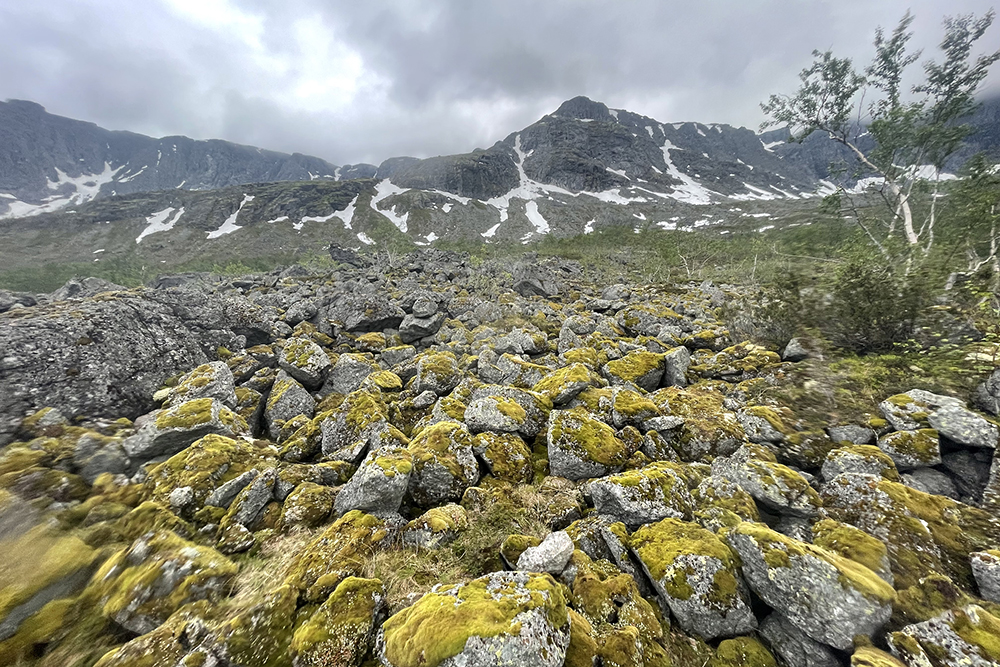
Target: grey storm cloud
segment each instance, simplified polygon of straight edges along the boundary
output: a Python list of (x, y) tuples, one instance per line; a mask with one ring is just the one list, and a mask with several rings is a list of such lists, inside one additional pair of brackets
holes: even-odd
[[(723, 122), (755, 128), (763, 119), (758, 105), (771, 93), (793, 91), (813, 49), (829, 49), (863, 63), (869, 58), (875, 27), (892, 28), (909, 7), (915, 15), (913, 46), (934, 58), (944, 15), (987, 12), (990, 2), (978, 0), (701, 0), (503, 0), (373, 0), (366, 2), (334, 0), (0, 0), (0, 98), (31, 99), (59, 114), (152, 135), (183, 134), (197, 138), (220, 138), (277, 150), (313, 154), (336, 163), (375, 162), (396, 155), (428, 156), (483, 148), (552, 111), (561, 101), (580, 94), (665, 121)], [(998, 77), (995, 71), (988, 84), (995, 93)], [(995, 44), (998, 25), (987, 38)]]

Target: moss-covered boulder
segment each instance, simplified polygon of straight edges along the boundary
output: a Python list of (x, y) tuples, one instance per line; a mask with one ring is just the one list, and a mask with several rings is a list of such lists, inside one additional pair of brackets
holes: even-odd
[(727, 348), (715, 354), (697, 353), (692, 361), (690, 372), (706, 379), (718, 379), (735, 382), (756, 376), (770, 369), (780, 365), (781, 361), (778, 354), (751, 343), (744, 342)]
[(322, 385), (331, 362), (324, 349), (311, 340), (305, 337), (297, 337), (286, 340), (283, 348), (278, 356), (278, 366), (306, 388), (313, 390), (318, 389)]
[(759, 641), (752, 637), (737, 637), (732, 639), (727, 639), (720, 642), (715, 655), (708, 663), (707, 667), (778, 667), (776, 660), (769, 650)]
[(340, 355), (329, 370), (322, 390), (323, 394), (335, 393), (347, 395), (360, 389), (368, 377), (381, 370), (369, 354), (347, 353)]
[(937, 431), (933, 429), (920, 429), (915, 431), (894, 431), (879, 438), (877, 446), (891, 458), (897, 470), (911, 470), (915, 468), (939, 465), (942, 461), (939, 440)]
[(347, 395), (344, 401), (329, 413), (321, 423), (321, 447), (323, 455), (328, 459), (345, 461), (353, 463), (360, 461), (368, 447), (370, 435), (375, 431), (386, 427), (388, 423), (387, 409), (381, 397), (375, 393), (360, 390)]
[(458, 364), (456, 356), (450, 352), (433, 352), (419, 355), (415, 358), (415, 365), (416, 373), (413, 379), (413, 389), (417, 394), (430, 390), (439, 396), (447, 395), (458, 385), (462, 378), (462, 372)]
[(550, 372), (551, 368), (524, 360), (506, 352), (490, 367), (479, 369), (485, 380), (499, 384), (525, 389), (530, 389), (538, 383)]
[(491, 475), (497, 479), (515, 483), (523, 483), (530, 482), (534, 474), (531, 450), (520, 436), (513, 433), (500, 433), (484, 432), (473, 436), (473, 448), (475, 453), (486, 465)]
[(294, 664), (298, 667), (358, 667), (373, 646), (376, 628), (385, 614), (386, 602), (383, 584), (380, 580), (349, 577), (340, 583), (331, 595), (295, 630), (290, 646)]
[[(511, 415), (518, 424), (517, 433), (529, 440), (534, 438), (544, 429), (553, 404), (545, 395), (530, 390), (500, 385), (484, 385), (475, 388), (469, 396), (469, 408), (478, 401), (488, 398), (497, 403), (499, 409)], [(474, 415), (467, 409), (464, 416), (465, 421), (469, 423), (469, 428), (475, 430), (494, 430), (492, 429), (474, 429), (473, 425)], [(518, 406), (523, 411), (524, 416), (513, 407)]]
[(870, 569), (892, 586), (894, 582), (887, 548), (884, 542), (853, 526), (829, 519), (823, 519), (812, 525), (812, 543), (827, 550), (854, 561)]
[(991, 548), (1000, 541), (1000, 521), (989, 513), (944, 497), (932, 495), (872, 475), (842, 474), (823, 487), (824, 504), (831, 518), (856, 526), (884, 542), (888, 549), (896, 584), (900, 589), (912, 586), (930, 571), (947, 574), (962, 586), (971, 589), (973, 582), (968, 555), (973, 552)]
[(929, 414), (928, 421), (929, 425), (949, 441), (958, 445), (973, 448), (996, 449), (1000, 430), (996, 424), (962, 406), (952, 404), (948, 404)]
[(660, 389), (651, 396), (652, 400), (667, 414), (683, 418), (684, 422), (681, 437), (677, 440), (676, 447), (681, 458), (686, 461), (700, 461), (710, 456), (727, 456), (735, 452), (746, 439), (746, 435), (734, 412), (725, 405), (725, 395), (713, 388), (700, 385), (695, 385), (687, 388), (671, 387)]
[(665, 364), (663, 355), (645, 351), (634, 351), (617, 360), (610, 361), (602, 367), (601, 373), (612, 385), (635, 386), (647, 391), (655, 391), (662, 382)]
[(169, 395), (163, 404), (164, 408), (174, 407), (187, 401), (202, 398), (213, 398), (219, 401), (228, 408), (235, 409), (237, 401), (233, 374), (226, 362), (218, 361), (199, 366), (180, 378), (175, 387), (171, 388)]
[(664, 325), (675, 325), (682, 319), (680, 315), (669, 307), (656, 303), (640, 303), (627, 306), (616, 314), (616, 322), (634, 336), (657, 336)]
[(390, 617), (379, 631), (376, 652), (383, 664), (389, 667), (408, 667), (414, 665), (430, 667), (455, 667), (471, 665), (562, 667), (570, 638), (570, 624), (565, 597), (561, 588), (550, 576), (517, 572), (496, 572), (463, 585), (452, 586), (438, 585), (413, 605)]
[(820, 496), (803, 476), (790, 468), (767, 458), (770, 453), (758, 447), (746, 445), (729, 457), (718, 457), (712, 464), (712, 475), (732, 481), (752, 496), (754, 500), (779, 513), (790, 516), (807, 517), (817, 516), (822, 503)]
[(890, 397), (879, 404), (879, 410), (892, 427), (896, 430), (901, 431), (915, 430), (929, 427), (928, 419), (931, 413), (945, 406), (952, 406), (964, 409), (965, 405), (963, 401), (952, 397), (934, 394), (923, 390), (915, 389), (904, 393), (895, 395)]
[(460, 533), (469, 528), (469, 519), (466, 511), (462, 506), (452, 503), (440, 507), (432, 508), (406, 525), (402, 531), (402, 542), (406, 544), (428, 549), (435, 549), (456, 539)]
[(475, 400), (470, 403), (465, 411), (465, 423), (474, 434), (486, 431), (498, 433), (517, 433), (524, 429), (527, 418), (527, 413), (518, 403), (508, 398), (500, 396), (487, 396)]
[(668, 462), (656, 462), (640, 469), (627, 471), (596, 480), (588, 486), (596, 510), (600, 513), (633, 528), (669, 517), (677, 519), (690, 519), (693, 505), (683, 466)]
[(392, 534), (393, 526), (383, 519), (358, 511), (351, 511), (332, 524), (304, 548), (295, 555), (283, 583), (296, 589), (300, 599), (309, 602), (324, 600), (347, 577), (360, 575), (365, 562), (380, 543)]
[(311, 482), (302, 482), (284, 499), (279, 522), (279, 526), (283, 529), (288, 529), (297, 527), (314, 528), (326, 522), (333, 509), (336, 492), (330, 487), (321, 485)]
[(620, 470), (635, 451), (617, 438), (615, 431), (608, 425), (591, 417), (587, 412), (581, 409), (568, 410), (554, 410), (550, 413), (546, 438), (550, 470), (553, 475), (573, 480), (604, 476)]
[(213, 549), (191, 543), (170, 532), (161, 531), (150, 533), (136, 540), (129, 548), (119, 552), (102, 565), (83, 594), (84, 603), (96, 605), (103, 615), (129, 631), (140, 634), (152, 631), (182, 606), (202, 599), (217, 600), (223, 596), (230, 581), (238, 571), (238, 566)]
[(408, 488), (410, 496), (419, 507), (427, 507), (460, 500), (465, 489), (476, 484), (481, 476), (474, 453), (472, 436), (464, 425), (456, 422), (441, 422), (423, 430), (411, 441), (408, 448), (412, 456), (413, 465)]
[(899, 474), (891, 457), (877, 447), (869, 445), (853, 445), (832, 450), (827, 456), (822, 466), (821, 473), (824, 479), (828, 481), (843, 473), (854, 473), (876, 475), (892, 481), (899, 481)]
[(175, 454), (205, 435), (213, 434), (235, 437), (249, 434), (249, 429), (245, 420), (214, 398), (200, 398), (181, 403), (173, 407), (155, 413), (155, 417), (150, 419), (133, 435), (122, 441), (123, 450), (132, 461), (141, 462), (161, 456)]
[(812, 639), (839, 649), (850, 649), (856, 635), (871, 636), (889, 620), (895, 595), (894, 589), (866, 567), (821, 548), (781, 535), (762, 524), (743, 522), (729, 532), (725, 538), (741, 559), (743, 575), (751, 589), (765, 602)]
[(285, 423), (298, 415), (303, 415), (311, 420), (315, 412), (316, 403), (311, 394), (297, 381), (284, 371), (279, 371), (266, 401), (263, 415), (265, 428), (268, 434), (272, 439), (277, 440)]
[(371, 450), (358, 468), (336, 496), (335, 507), (338, 514), (345, 514), (353, 510), (394, 513), (399, 511), (408, 486), (413, 466), (413, 458), (411, 452), (403, 446), (390, 446)]
[(700, 513), (699, 522), (704, 524), (709, 521), (716, 528), (728, 523), (726, 513), (730, 513), (741, 520), (756, 521), (760, 520), (758, 508), (752, 496), (735, 483), (722, 477), (710, 475), (704, 478), (691, 493), (694, 508), (696, 512)]
[(872, 646), (861, 646), (851, 655), (851, 667), (908, 667), (902, 662), (893, 656), (879, 649)]
[(631, 536), (629, 543), (654, 585), (663, 604), (668, 606), (682, 628), (707, 640), (749, 633), (756, 629), (757, 623), (749, 605), (748, 592), (739, 572), (738, 560), (728, 546), (713, 533), (697, 525), (674, 519), (665, 519), (660, 522), (642, 527)]
[(891, 634), (888, 639), (892, 651), (908, 665), (972, 665), (985, 667), (1000, 664), (1000, 620), (977, 605), (968, 605), (961, 608), (947, 611), (928, 621), (911, 625)]
[(600, 378), (587, 366), (581, 363), (572, 363), (564, 367), (549, 373), (533, 386), (532, 390), (545, 396), (557, 407), (565, 405), (574, 399), (580, 392), (589, 387), (600, 386)]

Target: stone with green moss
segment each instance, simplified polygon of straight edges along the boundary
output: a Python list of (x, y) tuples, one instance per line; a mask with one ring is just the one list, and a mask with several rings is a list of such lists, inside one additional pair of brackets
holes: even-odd
[(546, 396), (557, 407), (565, 405), (571, 401), (582, 391), (588, 387), (600, 385), (600, 379), (588, 366), (581, 363), (570, 363), (569, 365), (549, 373), (533, 386), (532, 390)]
[(887, 454), (877, 447), (869, 445), (854, 445), (835, 449), (829, 452), (823, 464), (821, 473), (824, 479), (829, 481), (843, 473), (853, 473), (877, 475), (889, 480), (898, 482), (900, 478), (893, 461)]
[(531, 481), (534, 474), (532, 463), (532, 453), (530, 449), (521, 437), (513, 433), (500, 433), (484, 432), (473, 436), (473, 449), (475, 453), (486, 465), (491, 475), (496, 479), (516, 483), (526, 483)]
[(347, 395), (339, 407), (333, 409), (321, 423), (321, 446), (324, 456), (328, 459), (345, 461), (356, 464), (363, 456), (368, 446), (370, 434), (389, 425), (387, 408), (380, 395), (370, 392), (360, 390)]
[(661, 409), (647, 397), (624, 387), (612, 387), (610, 410), (611, 423), (615, 428), (620, 429), (630, 426), (643, 430), (657, 427), (657, 420), (663, 417)]
[(132, 461), (146, 461), (156, 457), (175, 454), (206, 435), (212, 434), (234, 437), (250, 434), (245, 420), (214, 398), (200, 398), (181, 403), (173, 407), (155, 413), (155, 419), (150, 419), (133, 435), (123, 440), (122, 447)]
[(406, 447), (399, 445), (379, 448), (371, 450), (362, 463), (336, 496), (335, 507), (338, 514), (344, 514), (352, 510), (360, 510), (370, 512), (398, 512), (407, 489), (413, 466), (413, 456)]
[(307, 418), (312, 418), (315, 412), (316, 403), (311, 394), (297, 381), (284, 371), (279, 371), (266, 401), (263, 416), (266, 429), (271, 438), (277, 440), (285, 422), (299, 415), (303, 415)]
[(814, 640), (839, 649), (850, 649), (856, 635), (872, 636), (889, 620), (895, 595), (894, 589), (866, 567), (821, 548), (782, 535), (761, 524), (743, 521), (726, 535), (727, 541), (740, 557), (744, 577), (750, 588), (766, 603), (785, 617), (789, 622)]
[(629, 353), (620, 359), (610, 361), (601, 368), (602, 375), (613, 385), (638, 387), (646, 391), (655, 391), (662, 382), (665, 364), (663, 355), (646, 351), (635, 351)]
[(489, 432), (500, 433), (516, 433), (523, 430), (527, 417), (526, 411), (516, 402), (508, 398), (500, 396), (486, 396), (472, 401), (467, 408), (464, 415), (466, 424), (473, 433)]
[(311, 340), (305, 337), (295, 337), (286, 341), (277, 359), (279, 368), (284, 371), (308, 389), (318, 389), (325, 379), (328, 369), (331, 365), (330, 360), (323, 348)]
[(887, 548), (884, 542), (853, 526), (829, 519), (823, 519), (812, 525), (813, 544), (863, 565), (877, 574), (891, 586), (894, 582)]
[(1000, 436), (1000, 428), (993, 422), (959, 405), (949, 404), (941, 407), (930, 414), (928, 420), (930, 427), (936, 430), (949, 441), (964, 447), (988, 449), (992, 450), (997, 448), (997, 443)]
[(546, 436), (550, 470), (553, 475), (573, 480), (600, 477), (621, 470), (634, 452), (618, 439), (614, 430), (606, 424), (593, 418), (583, 409), (553, 410), (550, 414)]
[(753, 377), (780, 365), (781, 361), (779, 355), (760, 346), (745, 342), (727, 348), (715, 354), (701, 353), (696, 354), (690, 367), (691, 372), (703, 378), (724, 380), (734, 382)]
[(528, 548), (537, 547), (541, 542), (540, 538), (518, 534), (507, 535), (500, 547), (500, 556), (509, 569), (514, 570), (520, 557)]
[(523, 389), (530, 389), (540, 382), (552, 370), (548, 367), (526, 361), (506, 352), (494, 363), (492, 369), (481, 369), (480, 374), (489, 381)]
[(377, 624), (382, 620), (386, 607), (384, 588), (380, 580), (349, 577), (340, 583), (331, 595), (311, 614), (307, 620), (296, 628), (290, 644), (294, 664), (299, 667), (326, 667), (334, 664), (340, 667), (356, 667), (361, 665), (366, 655), (372, 648)]
[(879, 404), (879, 409), (892, 428), (898, 431), (910, 431), (929, 427), (928, 419), (931, 413), (944, 406), (953, 406), (965, 409), (964, 402), (952, 397), (934, 394), (923, 390), (915, 389), (904, 393), (892, 396)]
[(215, 600), (223, 596), (231, 579), (238, 570), (238, 566), (213, 549), (191, 543), (172, 533), (160, 531), (150, 533), (136, 540), (129, 548), (117, 553), (102, 565), (83, 594), (84, 603), (98, 606), (104, 616), (127, 630), (140, 634), (152, 631), (177, 610), (186, 604), (204, 599)]
[(803, 517), (817, 516), (822, 503), (819, 495), (802, 475), (784, 465), (771, 461), (757, 458), (752, 447), (745, 446), (730, 456), (716, 458), (712, 465), (712, 475), (727, 479), (738, 485), (758, 502), (784, 515)]
[(195, 531), (192, 525), (172, 512), (168, 507), (154, 501), (145, 501), (116, 521), (116, 527), (122, 536), (128, 540), (135, 540), (151, 531), (169, 531), (185, 538), (190, 538), (194, 536)]
[(461, 533), (469, 528), (469, 519), (466, 511), (462, 506), (452, 503), (439, 507), (431, 508), (405, 526), (402, 531), (402, 543), (428, 549), (436, 549), (455, 540)]
[(888, 550), (896, 585), (902, 589), (914, 585), (929, 572), (939, 572), (949, 576), (961, 586), (971, 589), (973, 580), (968, 554), (990, 548), (1000, 542), (1000, 522), (989, 513), (942, 496), (931, 495), (872, 475), (844, 473), (826, 484), (823, 489), (824, 504), (830, 517), (855, 526), (884, 542)]
[(675, 519), (665, 520), (642, 527), (631, 536), (628, 544), (638, 557), (645, 571), (652, 581), (663, 604), (668, 606), (682, 628), (707, 640), (749, 633), (756, 629), (756, 620), (749, 606), (748, 593), (739, 571), (738, 560), (728, 546), (713, 533), (695, 524)]
[(461, 381), (462, 373), (458, 365), (456, 356), (450, 352), (430, 352), (419, 355), (414, 359), (416, 371), (413, 381), (413, 389), (417, 394), (426, 391), (432, 391), (439, 396), (448, 395)]
[(295, 527), (312, 528), (319, 526), (325, 523), (333, 509), (336, 493), (332, 488), (311, 482), (302, 482), (285, 498), (282, 508), (279, 524), (283, 529), (290, 529)]
[(480, 476), (478, 464), (474, 454), (472, 437), (465, 425), (457, 422), (441, 422), (423, 430), (411, 441), (408, 448), (412, 456), (413, 467), (409, 481), (408, 491), (415, 504), (425, 508), (447, 502), (459, 501), (465, 489), (476, 484)]
[(413, 605), (390, 617), (379, 630), (376, 654), (387, 667), (458, 667), (462, 665), (528, 665), (540, 667), (562, 667), (570, 640), (570, 622), (564, 592), (549, 575), (514, 572), (496, 572), (463, 585), (438, 585)]
[(726, 510), (743, 520), (754, 521), (759, 521), (760, 517), (758, 509), (753, 497), (737, 484), (723, 477), (711, 475), (704, 478), (692, 492), (693, 506), (704, 513), (713, 510)]
[(954, 610), (949, 610), (930, 620), (908, 626), (888, 637), (890, 649), (908, 665), (971, 665), (977, 667), (987, 667), (1000, 663), (1000, 619), (976, 605), (968, 605)]
[(321, 394), (325, 395), (332, 393), (347, 395), (359, 390), (368, 378), (374, 373), (382, 372), (370, 355), (355, 353), (340, 354), (335, 364), (329, 370)]
[(623, 472), (596, 480), (589, 485), (591, 497), (597, 512), (633, 528), (669, 517), (677, 519), (690, 519), (693, 503), (688, 487), (685, 470), (681, 464), (666, 462), (656, 462), (640, 469)]
[(851, 655), (851, 667), (907, 667), (907, 665), (891, 655), (883, 651), (872, 646), (861, 646)]
[[(977, 603), (977, 600), (959, 587), (948, 576), (933, 572), (922, 578), (914, 585), (898, 591), (892, 621), (892, 627), (897, 628), (930, 620), (949, 610)], [(987, 609), (995, 613), (1000, 609)]]
[(708, 663), (708, 667), (777, 667), (777, 662), (769, 650), (759, 641), (752, 637), (737, 637), (732, 639), (727, 639), (720, 642), (715, 655)]
[(877, 446), (891, 458), (897, 470), (903, 471), (923, 467), (939, 465), (942, 461), (939, 440), (937, 431), (933, 429), (921, 429), (913, 431), (895, 431), (878, 438)]
[(993, 549), (970, 554), (970, 562), (981, 599), (1000, 604), (1000, 550)]
[(520, 418), (520, 413), (513, 406), (519, 406), (524, 412), (523, 420), (518, 419), (519, 425), (517, 432), (529, 441), (534, 438), (545, 428), (548, 417), (552, 409), (552, 402), (546, 395), (529, 390), (500, 385), (482, 385), (473, 389), (467, 398), (469, 405), (485, 398), (490, 398), (503, 403), (504, 409)]
[(173, 407), (190, 400), (201, 398), (214, 398), (230, 409), (235, 409), (237, 401), (233, 374), (228, 365), (222, 361), (217, 361), (199, 366), (180, 378), (176, 386), (171, 389), (170, 394), (162, 407), (166, 408)]
[(746, 435), (734, 412), (725, 406), (725, 395), (715, 388), (699, 384), (685, 388), (669, 387), (658, 390), (650, 398), (667, 414), (683, 418), (684, 422), (680, 438), (676, 441), (676, 448), (683, 461), (704, 461), (707, 457), (727, 456), (735, 452), (746, 439)]
[(759, 406), (750, 406), (736, 413), (741, 425), (746, 433), (747, 439), (751, 442), (760, 444), (773, 443), (780, 443), (795, 431), (787, 425), (785, 420), (791, 415), (787, 409), (780, 409), (757, 405)]
[(628, 331), (634, 336), (657, 336), (660, 332), (664, 325), (674, 325), (682, 319), (680, 315), (669, 307), (655, 303), (641, 303), (628, 306), (619, 311), (616, 316), (617, 323)]

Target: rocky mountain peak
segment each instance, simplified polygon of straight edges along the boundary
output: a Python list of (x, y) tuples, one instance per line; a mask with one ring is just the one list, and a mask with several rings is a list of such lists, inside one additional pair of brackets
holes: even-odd
[(584, 96), (578, 96), (562, 103), (554, 113), (554, 116), (575, 118), (581, 120), (591, 120), (604, 121), (613, 120), (615, 117), (606, 105), (600, 102), (594, 101)]

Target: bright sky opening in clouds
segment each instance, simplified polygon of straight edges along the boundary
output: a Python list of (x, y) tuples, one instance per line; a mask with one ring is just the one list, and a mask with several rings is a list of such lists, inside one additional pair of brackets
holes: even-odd
[[(200, 139), (219, 138), (276, 150), (316, 155), (338, 164), (379, 161), (397, 155), (430, 156), (486, 147), (554, 110), (564, 100), (580, 94), (668, 122), (694, 120), (757, 127), (763, 118), (758, 105), (772, 93), (790, 93), (796, 88), (798, 71), (810, 63), (812, 49), (830, 49), (863, 65), (871, 56), (871, 40), (878, 24), (890, 30), (909, 7), (915, 15), (913, 47), (925, 50), (922, 60), (936, 56), (943, 16), (964, 13), (984, 14), (991, 6), (988, 0), (742, 0), (628, 0), (471, 1), (467, 0), (140, 0), (0, 0), (0, 23), (6, 30), (0, 45), (0, 97), (38, 101), (53, 113), (156, 136), (182, 134)], [(1000, 26), (994, 26), (983, 40), (982, 49), (999, 44)], [(986, 91), (1000, 95), (1000, 72), (992, 72)]]

